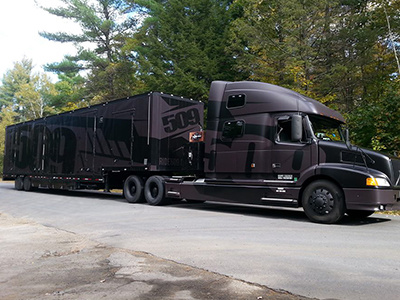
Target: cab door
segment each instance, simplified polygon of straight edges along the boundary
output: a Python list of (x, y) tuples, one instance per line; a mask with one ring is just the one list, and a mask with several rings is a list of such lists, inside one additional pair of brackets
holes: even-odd
[(296, 182), (309, 170), (317, 163), (317, 144), (312, 140), (308, 125), (307, 118), (304, 116), (301, 117), (301, 134), (298, 138), (293, 139), (293, 131), (296, 130), (293, 126), (294, 119), (293, 115), (280, 115), (275, 118), (276, 126), (275, 140), (272, 146), (271, 153), (271, 168), (272, 172), (271, 180), (281, 181)]

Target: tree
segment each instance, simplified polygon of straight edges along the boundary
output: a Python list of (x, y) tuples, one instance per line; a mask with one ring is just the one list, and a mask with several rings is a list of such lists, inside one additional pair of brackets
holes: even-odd
[(55, 63), (49, 64), (44, 68), (47, 70), (58, 74), (59, 81), (55, 83), (56, 94), (52, 97), (51, 102), (52, 106), (56, 107), (60, 111), (67, 111), (79, 108), (81, 105), (85, 106), (88, 104), (81, 100), (85, 99), (86, 91), (86, 79), (78, 73), (84, 69), (80, 65), (75, 62), (71, 56), (67, 56), (59, 63)]
[(3, 77), (3, 84), (0, 88), (0, 95), (2, 102), (13, 108), (18, 114), (18, 121), (25, 121), (42, 117), (55, 112), (55, 108), (51, 104), (51, 99), (55, 94), (56, 92), (53, 85), (46, 74), (33, 73), (33, 67), (32, 60), (24, 59), (20, 62), (16, 62), (13, 69), (8, 71)]
[(25, 58), (20, 62), (14, 63), (14, 68), (7, 71), (2, 80), (2, 85), (0, 88), (0, 110), (5, 107), (16, 104), (17, 100), (16, 95), (20, 89), (22, 85), (28, 84), (31, 80), (31, 75), (33, 67), (32, 60)]
[(5, 142), (4, 144), (5, 138), (5, 128), (9, 125), (11, 125), (15, 123), (15, 118), (17, 114), (13, 111), (12, 106), (6, 106), (8, 107), (3, 107), (2, 111), (0, 113), (0, 165), (0, 174), (3, 170), (4, 154), (5, 146)]
[(349, 114), (349, 123), (353, 130), (352, 138), (356, 144), (363, 145), (379, 151), (382, 150), (391, 153), (396, 153), (400, 157), (400, 136), (399, 138), (400, 124), (398, 117), (400, 114), (400, 83), (397, 79), (387, 83), (386, 82), (384, 91), (380, 96), (380, 98), (366, 100), (363, 106), (358, 107), (352, 114)]
[(128, 45), (134, 52), (134, 58), (138, 64), (138, 73), (146, 89), (163, 91), (195, 98), (199, 100), (206, 100), (211, 80), (234, 80), (243, 78), (236, 72), (232, 72), (235, 61), (233, 57), (228, 55), (225, 51), (228, 39), (228, 30), (231, 17), (229, 9), (230, 1), (200, 0), (190, 0), (186, 1), (178, 0), (135, 1), (145, 13), (146, 17), (138, 32)]
[[(59, 17), (70, 19), (79, 24), (81, 28), (81, 33), (77, 34), (62, 32), (53, 33), (41, 31), (40, 35), (50, 40), (63, 43), (70, 42), (76, 44), (78, 49), (78, 55), (66, 57), (62, 63), (49, 65), (48, 68), (60, 73), (70, 71), (72, 67), (79, 70), (88, 70), (88, 79), (86, 83), (86, 99), (95, 103), (130, 95), (134, 89), (134, 79), (135, 67), (123, 50), (126, 39), (133, 34), (136, 24), (135, 18), (129, 14), (129, 7), (124, 0), (95, 0), (91, 1), (81, 0), (61, 0), (66, 5), (56, 8), (42, 8), (48, 12)], [(69, 60), (69, 64), (64, 63)]]
[(315, 61), (318, 59), (324, 34), (324, 18), (326, 1), (310, 1), (284, 0), (260, 1), (252, 0), (246, 1), (238, 0), (233, 3), (233, 8), (239, 15), (231, 27), (229, 48), (233, 56), (236, 57), (238, 70), (249, 74), (250, 79), (268, 82), (288, 87), (313, 97), (313, 85)]
[[(387, 149), (398, 147), (394, 139), (384, 138), (384, 126), (380, 126), (378, 131), (374, 130), (377, 121), (376, 115), (386, 116), (386, 109), (397, 109), (393, 104), (398, 95), (393, 91), (397, 85), (398, 70), (396, 60), (400, 36), (398, 31), (400, 19), (398, 12), (400, 8), (400, 1), (332, 0), (334, 1), (284, 0), (259, 1), (253, 0), (235, 0), (231, 8), (238, 16), (231, 26), (229, 50), (237, 60), (236, 69), (240, 72), (248, 73), (250, 79), (270, 82), (291, 88), (318, 100), (344, 113), (350, 120), (350, 125), (354, 126), (354, 138), (364, 146), (381, 145)], [(361, 122), (362, 115), (367, 117)], [(364, 123), (363, 127), (356, 126)]]

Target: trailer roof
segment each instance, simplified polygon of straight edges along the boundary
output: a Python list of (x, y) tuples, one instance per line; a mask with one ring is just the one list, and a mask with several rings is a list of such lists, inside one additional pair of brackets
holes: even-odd
[(131, 100), (135, 98), (139, 98), (147, 95), (149, 96), (153, 94), (158, 94), (162, 96), (166, 96), (171, 98), (178, 99), (184, 101), (192, 101), (201, 102), (199, 101), (174, 95), (161, 92), (153, 91), (145, 93), (131, 96), (130, 96), (123, 98), (116, 99), (93, 105), (76, 109), (74, 110), (68, 111), (39, 118), (31, 120), (21, 122), (17, 123), (7, 126), (7, 127), (11, 127), (38, 121), (39, 120), (46, 120), (54, 117), (78, 113), (84, 113), (87, 111), (96, 110), (97, 107), (104, 106), (114, 103), (123, 101), (127, 101)]

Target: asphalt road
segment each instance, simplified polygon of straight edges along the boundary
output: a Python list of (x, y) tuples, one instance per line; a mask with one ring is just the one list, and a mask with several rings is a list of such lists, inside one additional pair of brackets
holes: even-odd
[(42, 190), (34, 192), (15, 191), (10, 183), (0, 183), (0, 211), (15, 217), (23, 217), (47, 226), (58, 228), (85, 236), (95, 241), (115, 247), (150, 253), (156, 256), (250, 282), (264, 285), (277, 290), (285, 290), (295, 294), (323, 299), (398, 299), (400, 292), (400, 217), (375, 215), (363, 221), (356, 221), (345, 218), (340, 225), (322, 225), (309, 222), (301, 210), (290, 210), (211, 203), (197, 204), (176, 203), (162, 207), (152, 207), (146, 204), (127, 204), (121, 196), (102, 193), (55, 191)]

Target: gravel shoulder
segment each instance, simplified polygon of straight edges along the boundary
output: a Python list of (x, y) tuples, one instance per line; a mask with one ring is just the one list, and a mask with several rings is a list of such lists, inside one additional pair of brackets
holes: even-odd
[(238, 280), (222, 275), (159, 258), (147, 253), (115, 248), (89, 240), (77, 234), (41, 225), (25, 219), (18, 219), (0, 212), (0, 283), (0, 299), (6, 300), (13, 299), (97, 299), (101, 298), (126, 299), (259, 299), (309, 299), (282, 291), (276, 291), (266, 287)]

